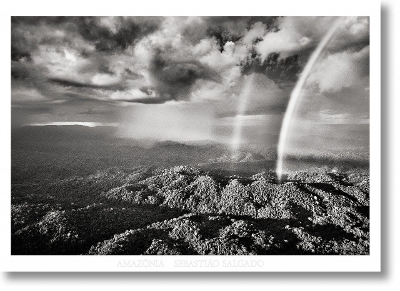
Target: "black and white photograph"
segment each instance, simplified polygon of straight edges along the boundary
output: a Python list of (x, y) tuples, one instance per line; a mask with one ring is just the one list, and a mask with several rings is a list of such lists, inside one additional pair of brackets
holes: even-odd
[(3, 96), (0, 108), (0, 129), (2, 158), (0, 179), (3, 191), (0, 204), (1, 290), (175, 290), (260, 290), (333, 291), (400, 290), (399, 210), (400, 127), (400, 57), (400, 7), (395, 0), (344, 0), (216, 1), (150, 0), (146, 1), (40, 0), (4, 1), (0, 21), (3, 43), (0, 47)]
[(363, 255), (370, 255), (370, 17), (280, 16), (248, 16), (168, 17), (132, 16), (117, 17), (12, 16), (11, 25), (11, 255)]

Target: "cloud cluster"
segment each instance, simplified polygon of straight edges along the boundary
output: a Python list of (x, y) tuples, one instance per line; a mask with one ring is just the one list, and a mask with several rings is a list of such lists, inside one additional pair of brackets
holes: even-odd
[(164, 53), (160, 51), (156, 51), (150, 63), (149, 70), (152, 80), (152, 84), (162, 99), (168, 100), (175, 99), (175, 100), (186, 99), (190, 92), (191, 86), (198, 80), (207, 80), (219, 83), (221, 78), (218, 73), (212, 68), (195, 60), (174, 60), (170, 58)]
[(307, 80), (308, 85), (311, 86), (316, 85), (321, 92), (337, 92), (345, 88), (349, 88), (356, 85), (366, 84), (364, 86), (368, 87), (369, 65), (369, 47), (365, 47), (361, 51), (353, 52), (346, 51), (332, 54), (325, 57), (317, 64)]
[[(218, 86), (217, 92), (224, 91), (240, 77), (239, 63), (247, 54), (252, 40), (261, 34), (258, 30), (272, 24), (275, 18), (271, 17), (170, 17), (166, 18), (158, 17), (12, 17), (12, 50), (11, 55), (12, 65), (13, 89), (26, 89), (33, 84), (40, 93), (51, 99), (68, 99), (80, 97), (114, 101), (121, 100), (143, 102), (164, 102), (168, 100), (180, 100), (192, 98), (192, 87), (197, 82), (207, 81), (205, 87)], [(151, 88), (152, 94), (140, 95), (144, 87)]]
[[(155, 104), (165, 105), (166, 109), (171, 102), (188, 102), (209, 108), (215, 124), (223, 124), (218, 119), (237, 115), (237, 106), (241, 101), (243, 88), (248, 76), (253, 75), (255, 81), (244, 114), (278, 116), (274, 119), (279, 120), (285, 109), (290, 92), (313, 50), (337, 18), (333, 17), (12, 17), (11, 62), (13, 121), (31, 119), (38, 122), (68, 121), (113, 123), (122, 108), (129, 106), (145, 108), (159, 108)], [(321, 94), (350, 107), (359, 103), (349, 100), (359, 98), (365, 91), (369, 81), (369, 19), (365, 17), (349, 17), (341, 20), (341, 25), (308, 78), (307, 89), (315, 94)], [(274, 121), (275, 133), (280, 127)], [(188, 113), (183, 120), (189, 120)], [(347, 100), (341, 96), (350, 96)], [(190, 112), (196, 111), (191, 107)]]

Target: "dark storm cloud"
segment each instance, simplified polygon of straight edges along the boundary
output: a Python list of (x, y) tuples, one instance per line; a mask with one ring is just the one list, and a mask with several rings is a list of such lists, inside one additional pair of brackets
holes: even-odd
[(107, 66), (103, 64), (100, 64), (99, 68), (99, 72), (102, 73), (110, 75), (115, 75), (115, 71), (112, 70)]
[(236, 42), (241, 39), (242, 36), (231, 32), (221, 27), (217, 27), (219, 28), (213, 28), (208, 30), (208, 34), (216, 39), (219, 47), (220, 52), (224, 52), (224, 47), (227, 42)]
[(264, 73), (268, 78), (272, 80), (278, 84), (282, 82), (288, 82), (286, 81), (294, 82), (298, 79), (298, 75), (301, 71), (302, 67), (299, 62), (299, 56), (295, 55), (285, 58), (280, 58), (279, 53), (273, 53), (269, 54), (267, 58), (262, 62), (260, 55), (253, 51), (253, 53), (246, 58), (240, 65), (243, 73), (246, 74), (257, 72), (256, 73)]
[(11, 23), (14, 25), (18, 25), (22, 24), (29, 25), (38, 25), (45, 24), (54, 25), (58, 25), (62, 23), (68, 22), (74, 19), (73, 17), (59, 16), (22, 16), (24, 17), (18, 16), (12, 16), (11, 19)]
[(32, 63), (34, 62), (15, 61), (11, 61), (11, 74), (12, 78), (19, 81), (24, 80), (28, 83), (35, 84), (44, 80), (44, 76), (49, 72), (48, 67), (37, 64)]
[(156, 84), (155, 88), (160, 97), (165, 100), (172, 99), (178, 100), (187, 98), (190, 91), (190, 89), (195, 82), (200, 79), (209, 80), (216, 82), (220, 82), (221, 78), (217, 72), (211, 68), (195, 60), (182, 61), (169, 59), (169, 58), (163, 54), (167, 54), (158, 49), (154, 54), (153, 58), (150, 65), (150, 73)]
[(136, 98), (132, 100), (125, 100), (121, 99), (121, 100), (116, 99), (116, 100), (131, 103), (150, 104), (162, 104), (170, 100), (172, 100), (166, 97), (145, 97), (141, 98)]
[[(26, 26), (49, 26), (55, 28), (61, 28), (70, 33), (77, 32), (87, 41), (95, 45), (96, 51), (109, 52), (117, 52), (125, 50), (143, 37), (157, 30), (162, 22), (162, 17), (124, 17), (112, 18), (110, 21), (114, 27), (110, 27), (101, 23), (101, 18), (97, 17), (12, 17), (12, 21), (13, 27)], [(41, 44), (57, 44), (57, 40), (53, 38), (45, 37), (40, 40)], [(90, 52), (83, 50), (81, 54), (86, 55)], [(18, 38), (19, 36), (16, 32), (13, 36)], [(13, 43), (18, 41), (16, 38)], [(69, 40), (64, 39), (64, 42)]]
[(134, 72), (130, 69), (129, 68), (125, 68), (124, 71), (129, 77), (133, 79), (137, 79), (143, 77), (143, 76)]
[[(81, 90), (76, 90), (76, 92), (63, 92), (60, 97), (55, 101), (57, 101), (61, 100), (63, 103), (76, 106), (80, 106), (83, 103), (87, 104), (88, 103), (92, 103), (94, 107), (95, 106), (96, 106), (100, 103), (112, 103), (109, 101), (103, 100), (96, 98), (96, 96), (93, 97), (93, 92), (89, 89), (79, 89)], [(81, 91), (83, 92), (78, 92)]]
[(112, 91), (122, 90), (126, 89), (123, 86), (119, 85), (100, 85), (88, 84), (69, 80), (57, 78), (50, 78), (49, 77), (48, 82), (65, 87), (81, 88), (96, 89)]
[(11, 77), (14, 79), (20, 79), (24, 80), (29, 78), (30, 76), (30, 71), (27, 67), (19, 65), (18, 63), (14, 63), (16, 64), (12, 64), (11, 71)]
[(240, 16), (224, 17), (220, 17), (216, 16), (214, 17), (210, 17), (204, 18), (208, 25), (207, 34), (212, 37), (216, 38), (217, 42), (220, 47), (220, 51), (224, 50), (224, 46), (228, 41), (235, 42), (241, 39), (252, 25), (258, 22), (265, 24), (269, 30), (276, 28), (273, 25), (275, 22), (276, 17), (246, 17)]
[(275, 22), (278, 17), (276, 16), (211, 16), (207, 17), (203, 17), (210, 27), (222, 27), (226, 29), (230, 29), (238, 31), (249, 28), (257, 22), (261, 22), (269, 26), (275, 26)]
[(13, 16), (11, 19), (11, 57), (13, 61), (17, 61), (26, 56), (29, 60), (33, 51), (37, 49), (41, 44), (64, 45), (68, 42), (73, 42), (65, 37), (61, 38), (56, 38), (48, 35), (44, 36), (40, 36), (40, 32), (43, 27), (62, 28), (69, 31), (71, 30), (68, 26), (64, 25), (73, 19), (65, 17), (19, 17)]
[(163, 20), (163, 17), (12, 17), (11, 48), (11, 71), (14, 102), (30, 102), (34, 100), (50, 100), (91, 99), (95, 100), (104, 99), (113, 92), (127, 90), (127, 81), (142, 78), (141, 74), (136, 74), (135, 69), (121, 68), (125, 61), (121, 61), (122, 57), (128, 58), (129, 54), (124, 54), (126, 50), (142, 38), (158, 29)]
[(195, 22), (190, 25), (188, 25), (183, 28), (182, 34), (189, 42), (196, 43), (203, 39), (209, 37), (215, 38), (222, 51), (224, 44), (228, 41), (236, 42), (243, 37), (248, 29), (255, 23), (260, 22), (266, 25), (270, 31), (276, 29), (275, 21), (278, 17), (272, 16), (221, 16), (201, 17), (201, 23)]
[(24, 58), (28, 61), (31, 61), (31, 56), (29, 52), (27, 51), (22, 50), (22, 49), (17, 47), (13, 45), (11, 47), (11, 60), (14, 61), (18, 61), (23, 58)]
[(97, 17), (86, 17), (84, 18), (77, 18), (77, 26), (79, 32), (83, 38), (94, 43), (97, 50), (105, 52), (118, 52), (126, 49), (136, 41), (144, 36), (156, 31), (161, 22), (159, 18), (141, 18), (119, 18), (115, 19), (117, 28), (113, 31), (106, 27), (100, 25)]
[(78, 113), (78, 114), (87, 115), (108, 115), (113, 112), (111, 109), (107, 108), (90, 108), (86, 110)]

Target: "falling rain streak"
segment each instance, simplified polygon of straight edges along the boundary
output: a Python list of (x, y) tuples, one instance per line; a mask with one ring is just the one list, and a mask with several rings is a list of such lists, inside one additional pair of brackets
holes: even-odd
[(285, 153), (285, 148), (288, 132), (290, 128), (291, 120), (296, 108), (298, 103), (301, 98), (301, 92), (305, 82), (314, 65), (318, 59), (321, 53), (329, 41), (336, 31), (340, 24), (342, 19), (336, 21), (324, 37), (312, 54), (300, 76), (300, 77), (291, 94), (289, 101), (283, 120), (280, 132), (277, 153), (278, 157), (276, 167), (276, 173), (278, 181), (282, 181), (283, 167), (283, 161)]
[(253, 83), (253, 74), (248, 76), (242, 91), (239, 97), (239, 102), (237, 110), (237, 114), (235, 118), (235, 123), (233, 131), (233, 135), (232, 142), (231, 146), (232, 156), (237, 153), (242, 142), (242, 131), (243, 127), (244, 115), (246, 111), (250, 94), (252, 89)]

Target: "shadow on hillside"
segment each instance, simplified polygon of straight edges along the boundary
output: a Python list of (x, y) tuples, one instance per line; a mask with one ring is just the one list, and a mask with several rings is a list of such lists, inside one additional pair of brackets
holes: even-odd
[[(43, 219), (27, 227), (12, 234), (12, 255), (77, 255), (87, 253), (91, 246), (97, 243), (108, 239), (119, 233), (123, 232), (130, 229), (137, 229), (158, 221), (168, 220), (186, 213), (183, 210), (149, 205), (126, 205), (129, 203), (120, 203), (94, 204), (79, 208), (73, 208), (70, 206), (68, 210), (59, 211), (65, 213), (66, 221), (66, 225), (60, 225), (59, 221), (50, 221), (46, 222), (49, 226), (43, 230)], [(69, 239), (70, 233), (75, 233), (78, 238), (72, 241)]]

